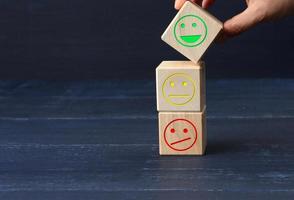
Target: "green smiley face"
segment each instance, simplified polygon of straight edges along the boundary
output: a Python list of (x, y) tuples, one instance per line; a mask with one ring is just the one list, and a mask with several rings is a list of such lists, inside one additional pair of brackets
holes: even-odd
[(207, 36), (207, 26), (204, 20), (198, 16), (194, 15), (186, 15), (182, 17), (181, 17), (176, 23), (174, 27), (174, 36), (177, 42), (182, 45), (186, 47), (194, 47), (198, 46), (204, 42)]

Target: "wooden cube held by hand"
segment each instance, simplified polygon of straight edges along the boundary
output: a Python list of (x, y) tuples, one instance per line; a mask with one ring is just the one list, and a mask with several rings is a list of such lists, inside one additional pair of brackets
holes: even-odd
[(162, 40), (164, 41), (175, 49), (195, 63), (197, 63), (219, 33), (223, 27), (223, 23), (210, 14), (199, 6), (187, 1), (168, 27), (162, 36)]

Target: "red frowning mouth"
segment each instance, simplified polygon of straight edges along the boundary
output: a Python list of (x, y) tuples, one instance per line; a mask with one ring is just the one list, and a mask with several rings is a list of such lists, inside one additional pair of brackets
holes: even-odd
[(184, 142), (191, 139), (190, 137), (188, 138), (187, 138), (174, 142), (170, 144), (173, 145)]

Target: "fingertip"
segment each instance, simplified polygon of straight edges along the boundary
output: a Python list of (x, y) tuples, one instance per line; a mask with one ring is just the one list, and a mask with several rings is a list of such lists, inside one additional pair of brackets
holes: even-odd
[(187, 0), (176, 0), (174, 6), (175, 9), (178, 10), (181, 8), (186, 1)]
[(261, 22), (265, 19), (265, 16), (264, 11), (260, 11), (260, 9), (258, 8), (253, 7), (249, 7), (246, 9), (241, 13), (228, 20), (224, 23), (224, 30), (227, 34), (231, 36), (235, 36), (240, 34), (255, 26), (257, 24)]

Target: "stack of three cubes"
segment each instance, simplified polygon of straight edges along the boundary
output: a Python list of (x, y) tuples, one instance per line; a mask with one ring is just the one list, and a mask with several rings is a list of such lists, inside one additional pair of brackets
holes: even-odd
[(157, 67), (156, 72), (157, 104), (157, 109), (159, 112), (159, 143), (160, 155), (202, 155), (205, 153), (207, 136), (206, 129), (206, 103), (205, 70), (205, 65), (203, 61), (199, 61), (202, 56), (221, 30), (223, 25), (220, 21), (198, 6), (190, 2), (186, 2), (179, 12), (168, 27), (162, 37), (164, 41), (191, 60), (192, 61), (164, 61)]

